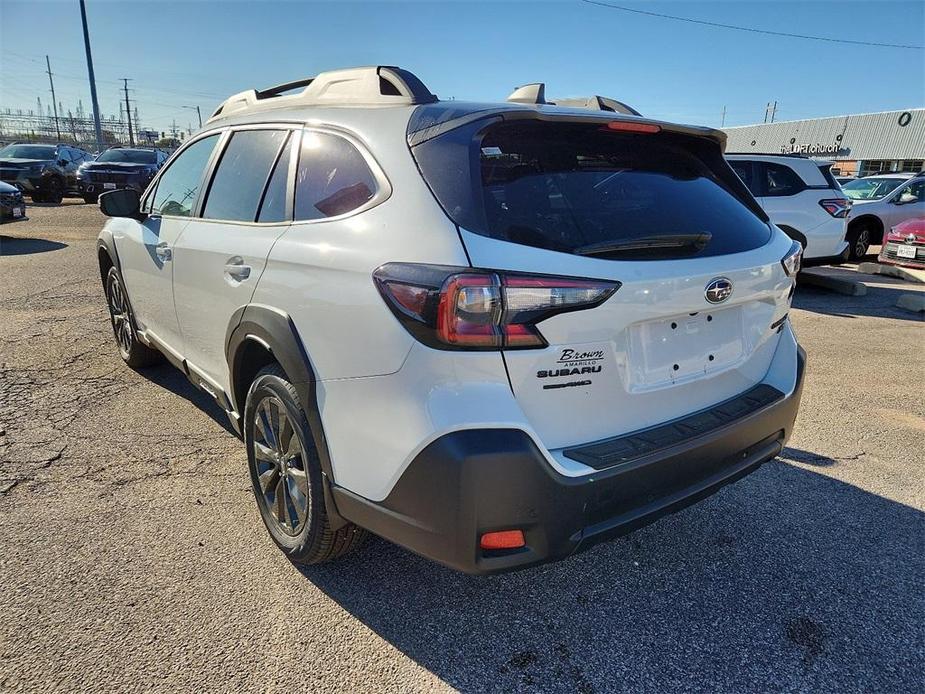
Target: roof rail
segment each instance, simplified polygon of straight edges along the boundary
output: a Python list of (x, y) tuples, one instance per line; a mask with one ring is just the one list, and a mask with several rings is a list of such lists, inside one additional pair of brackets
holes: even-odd
[[(409, 105), (435, 102), (438, 98), (431, 93), (419, 78), (409, 71), (393, 66), (371, 66), (336, 70), (320, 73), (317, 77), (298, 80), (262, 90), (250, 89), (231, 96), (220, 105), (207, 122), (245, 111), (275, 108), (286, 106), (321, 105)], [(293, 94), (284, 93), (304, 86), (303, 91)]]
[(793, 158), (810, 159), (812, 157), (799, 153), (763, 152), (749, 151), (734, 151), (736, 152), (728, 151), (723, 154), (730, 155), (746, 155), (765, 156), (780, 157)]

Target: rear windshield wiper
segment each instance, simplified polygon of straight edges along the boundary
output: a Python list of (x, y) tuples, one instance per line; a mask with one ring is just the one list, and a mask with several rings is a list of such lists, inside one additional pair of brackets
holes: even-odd
[(619, 240), (601, 242), (578, 247), (572, 251), (577, 255), (592, 256), (617, 255), (623, 253), (638, 253), (642, 251), (650, 251), (662, 252), (681, 249), (693, 252), (699, 252), (708, 244), (713, 235), (708, 232), (688, 234), (658, 235)]

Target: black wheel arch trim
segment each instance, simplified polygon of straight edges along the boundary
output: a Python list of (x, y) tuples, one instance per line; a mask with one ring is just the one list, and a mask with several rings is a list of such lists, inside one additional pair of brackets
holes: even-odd
[(777, 225), (780, 229), (792, 239), (801, 243), (804, 249), (807, 247), (807, 240), (804, 234), (792, 227), (787, 225)]
[(240, 401), (237, 377), (249, 342), (255, 342), (267, 350), (283, 369), (298, 394), (311, 430), (324, 478), (324, 495), (331, 528), (336, 531), (348, 523), (337, 511), (331, 488), (334, 479), (333, 468), (318, 405), (317, 390), (317, 375), (292, 318), (286, 313), (272, 307), (258, 304), (250, 304), (237, 309), (233, 314), (226, 332), (226, 357), (231, 379), (229, 395), (234, 412), (243, 414), (245, 403)]

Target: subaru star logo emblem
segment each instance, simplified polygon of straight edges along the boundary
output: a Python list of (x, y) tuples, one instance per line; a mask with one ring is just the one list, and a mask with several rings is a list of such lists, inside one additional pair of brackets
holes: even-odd
[(729, 279), (722, 277), (711, 279), (705, 289), (705, 297), (708, 302), (715, 304), (724, 302), (732, 294), (733, 288), (732, 282)]

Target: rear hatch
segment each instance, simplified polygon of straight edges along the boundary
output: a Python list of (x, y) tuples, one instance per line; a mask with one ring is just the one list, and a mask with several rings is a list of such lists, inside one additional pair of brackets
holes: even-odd
[(513, 276), (583, 278), (620, 283), (607, 300), (541, 316), (535, 326), (546, 344), (522, 349), (507, 341), (503, 354), (514, 394), (535, 432), (552, 450), (642, 429), (690, 414), (738, 395), (762, 380), (773, 356), (781, 321), (788, 309), (792, 282), (780, 263), (792, 243), (769, 225), (766, 216), (723, 159), (721, 135), (645, 121), (527, 110), (484, 115), (420, 141), (412, 137), (412, 152), (433, 193), (456, 224), (472, 265)]

